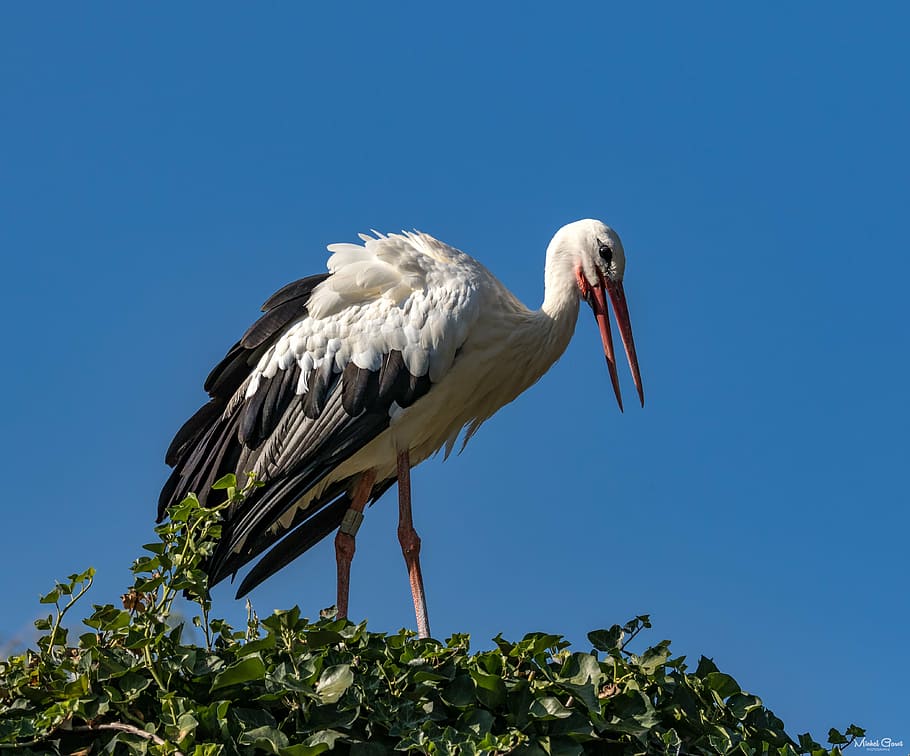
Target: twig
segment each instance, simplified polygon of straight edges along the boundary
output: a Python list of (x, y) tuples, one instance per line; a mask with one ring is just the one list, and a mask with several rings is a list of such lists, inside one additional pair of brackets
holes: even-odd
[[(63, 731), (76, 733), (93, 732), (103, 730), (111, 730), (125, 732), (151, 741), (158, 745), (165, 745), (166, 741), (155, 734), (126, 723), (113, 722), (91, 725), (83, 725), (68, 727)], [(54, 734), (63, 728), (57, 728), (44, 736), (30, 741), (13, 744), (0, 744), (0, 749), (5, 749), (29, 747), (50, 739)], [(181, 751), (175, 749), (173, 753), (177, 756), (184, 756)]]
[(628, 631), (628, 637), (621, 643), (620, 647), (620, 651), (626, 652), (626, 647), (644, 628), (644, 624), (640, 624), (632, 630)]
[[(166, 741), (155, 734), (139, 728), (133, 725), (118, 722), (93, 725), (72, 726), (71, 731), (76, 732), (89, 732), (99, 730), (112, 730), (125, 732), (151, 741), (158, 745), (164, 745)], [(174, 751), (175, 756), (185, 756), (178, 750)]]

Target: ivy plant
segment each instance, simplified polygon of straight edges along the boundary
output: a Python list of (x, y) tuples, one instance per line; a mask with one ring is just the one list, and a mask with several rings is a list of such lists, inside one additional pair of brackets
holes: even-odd
[[(206, 576), (201, 566), (220, 535), (220, 510), (243, 497), (256, 482), (227, 476), (214, 486), (225, 494), (224, 504), (205, 509), (192, 494), (172, 510), (132, 567), (134, 581), (118, 604), (93, 605), (82, 634), (72, 638), (63, 621), (91, 587), (94, 569), (71, 575), (40, 599), (52, 612), (35, 623), (41, 634), (35, 648), (0, 661), (0, 748), (23, 754), (153, 754), (314, 756), (324, 753), (370, 756), (400, 752), (420, 754), (523, 754), (527, 756), (578, 756), (585, 754), (838, 754), (864, 731), (856, 726), (828, 732), (829, 751), (807, 734), (791, 739), (779, 718), (708, 659), (701, 657), (693, 671), (664, 639), (637, 655), (629, 643), (652, 625), (647, 615), (589, 634), (590, 650), (573, 650), (561, 636), (533, 632), (514, 642), (496, 636), (493, 649), (471, 652), (468, 634), (420, 641), (412, 632), (377, 633), (327, 613), (311, 622), (296, 607), (260, 619), (248, 603), (246, 626), (238, 629), (212, 616)], [(193, 601), (195, 634), (175, 619), (173, 603), (181, 593)]]

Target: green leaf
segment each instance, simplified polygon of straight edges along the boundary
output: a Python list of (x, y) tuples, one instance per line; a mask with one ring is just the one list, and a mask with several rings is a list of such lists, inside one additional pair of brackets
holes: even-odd
[(646, 615), (639, 615), (625, 624), (622, 629), (629, 633), (635, 633), (639, 631), (643, 628), (651, 628), (650, 615), (644, 614)]
[(206, 706), (199, 706), (195, 713), (202, 727), (206, 730), (210, 737), (214, 736), (220, 740), (223, 740), (229, 737), (229, 730), (228, 713), (230, 709), (230, 701), (224, 700), (220, 700), (212, 703)]
[(745, 719), (748, 713), (761, 707), (762, 701), (756, 696), (740, 693), (735, 693), (728, 699), (727, 704), (730, 708), (732, 713), (735, 718), (741, 720)]
[(483, 735), (491, 731), (495, 720), (493, 715), (489, 712), (483, 709), (475, 709), (463, 714), (459, 721), (468, 729), (478, 735)]
[(571, 716), (572, 711), (564, 706), (557, 698), (550, 696), (547, 696), (536, 699), (531, 705), (530, 712), (536, 719), (562, 719)]
[(338, 644), (344, 641), (342, 635), (336, 631), (317, 628), (306, 631), (304, 636), (307, 646), (312, 649), (322, 648), (326, 646)]
[(478, 669), (471, 669), (470, 674), (476, 685), (475, 694), (477, 698), (481, 703), (490, 708), (494, 708), (502, 704), (506, 696), (506, 689), (501, 677), (498, 675), (486, 673)]
[(803, 752), (812, 752), (821, 748), (821, 746), (807, 733), (803, 733), (798, 736), (798, 740), (800, 747)]
[(111, 605), (107, 604), (102, 606), (94, 606), (95, 610), (91, 616), (83, 620), (84, 624), (88, 627), (102, 631), (110, 631), (125, 628), (129, 623), (131, 618), (129, 612), (124, 610), (118, 609)]
[(460, 673), (453, 679), (451, 683), (440, 689), (439, 695), (446, 704), (455, 708), (463, 709), (473, 704), (475, 699), (475, 684), (470, 674)]
[(117, 684), (119, 688), (123, 693), (127, 700), (132, 700), (150, 685), (152, 679), (132, 670), (129, 670), (119, 678)]
[(719, 671), (713, 660), (702, 655), (699, 660), (695, 675), (697, 677), (702, 678), (706, 677), (709, 673)]
[(721, 672), (711, 672), (706, 675), (705, 680), (708, 687), (719, 695), (723, 700), (734, 694), (741, 692), (739, 685), (731, 676)]
[(321, 743), (311, 746), (300, 743), (281, 748), (279, 751), (279, 756), (316, 756), (330, 749), (330, 745), (326, 743)]
[(565, 737), (549, 737), (548, 750), (549, 756), (581, 756), (584, 752), (581, 745)]
[(241, 684), (256, 680), (261, 680), (265, 677), (266, 669), (262, 659), (258, 653), (254, 655), (245, 657), (239, 661), (229, 666), (217, 674), (211, 687), (212, 692), (224, 687)]
[(94, 577), (96, 573), (95, 567), (89, 567), (82, 572), (69, 575), (68, 579), (73, 586), (78, 583), (81, 583)]
[(598, 650), (603, 652), (607, 652), (618, 649), (624, 635), (622, 628), (618, 625), (614, 625), (608, 630), (601, 629), (589, 632), (587, 636), (593, 647)]
[(354, 681), (354, 677), (349, 664), (342, 664), (329, 667), (323, 671), (316, 686), (316, 693), (323, 703), (335, 703)]
[(182, 743), (189, 735), (193, 733), (198, 725), (198, 722), (191, 712), (183, 712), (178, 718), (176, 725), (175, 731), (172, 738), (175, 742)]
[(728, 752), (732, 745), (732, 742), (728, 734), (721, 728), (714, 728), (716, 731), (708, 736), (708, 741), (715, 753), (724, 754)]
[(598, 684), (605, 676), (601, 668), (600, 663), (592, 654), (584, 653), (573, 653), (569, 659), (564, 670), (565, 679), (569, 682), (578, 685), (582, 685), (588, 683)]
[(273, 754), (279, 754), (282, 750), (288, 746), (288, 739), (286, 735), (274, 726), (264, 726), (246, 731), (240, 736), (239, 741), (240, 745), (250, 745), (261, 751)]
[(225, 490), (231, 488), (236, 488), (237, 484), (236, 474), (228, 473), (217, 480), (212, 486), (212, 490)]
[(289, 746), (280, 750), (280, 756), (315, 756), (326, 751), (334, 749), (335, 742), (340, 739), (346, 739), (344, 733), (330, 729), (325, 729), (317, 732), (305, 739), (302, 743)]
[(670, 655), (669, 648), (669, 641), (663, 641), (655, 647), (647, 649), (641, 657), (639, 663), (642, 672), (646, 675), (652, 675), (659, 669), (665, 666)]

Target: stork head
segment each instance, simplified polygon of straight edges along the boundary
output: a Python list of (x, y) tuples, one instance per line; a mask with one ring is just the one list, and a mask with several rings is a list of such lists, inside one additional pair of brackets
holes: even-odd
[(606, 224), (596, 220), (586, 219), (569, 224), (560, 230), (554, 240), (565, 251), (573, 266), (573, 271), (580, 295), (591, 307), (598, 325), (614, 391), (621, 411), (623, 407), (605, 298), (610, 299), (633, 378), (642, 406), (644, 405), (643, 389), (623, 284), (625, 261), (623, 246), (618, 234)]

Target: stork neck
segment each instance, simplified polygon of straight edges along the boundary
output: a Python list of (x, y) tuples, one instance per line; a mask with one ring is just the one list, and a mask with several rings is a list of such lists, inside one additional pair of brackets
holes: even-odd
[(545, 285), (544, 300), (539, 313), (547, 319), (552, 341), (559, 342), (560, 354), (565, 349), (574, 331), (579, 309), (579, 292), (571, 260), (554, 249), (548, 249), (545, 271)]
[(573, 266), (572, 260), (551, 245), (547, 252), (545, 271), (545, 283), (544, 300), (540, 310), (555, 321), (568, 321), (573, 329), (578, 313), (580, 296)]

